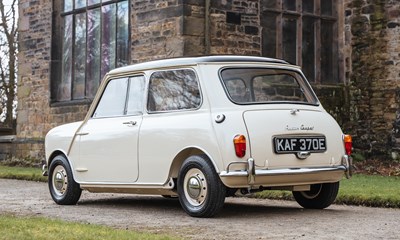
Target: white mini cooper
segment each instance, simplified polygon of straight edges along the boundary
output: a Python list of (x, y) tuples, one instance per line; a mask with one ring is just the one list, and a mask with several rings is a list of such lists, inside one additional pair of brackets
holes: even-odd
[(305, 208), (325, 208), (332, 204), (337, 195), (340, 181), (344, 175), (349, 178), (351, 174), (351, 136), (343, 134), (335, 120), (324, 110), (299, 67), (291, 65), (282, 60), (257, 57), (233, 56), (209, 56), (205, 57), (168, 59), (137, 64), (113, 70), (106, 75), (84, 120), (54, 128), (46, 135), (45, 146), (46, 153), (45, 176), (48, 165), (49, 189), (53, 200), (59, 204), (76, 204), (80, 197), (82, 189), (95, 192), (154, 194), (178, 197), (183, 209), (193, 217), (209, 217), (214, 215), (222, 208), (226, 196), (232, 196), (238, 191), (243, 194), (262, 190), (277, 189), (290, 190), (298, 203)]

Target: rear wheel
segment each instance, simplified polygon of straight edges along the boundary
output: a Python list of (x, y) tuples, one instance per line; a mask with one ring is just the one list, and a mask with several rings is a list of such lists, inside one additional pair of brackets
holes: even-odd
[(226, 192), (226, 188), (221, 181), (213, 166), (207, 157), (202, 155), (194, 155), (186, 159), (180, 170), (178, 178), (178, 194), (181, 205), (185, 212), (194, 217), (212, 217), (220, 211), (224, 203)]
[(62, 205), (73, 205), (77, 203), (81, 195), (81, 191), (79, 184), (74, 181), (72, 173), (71, 168), (66, 158), (62, 155), (57, 155), (53, 160), (50, 165), (49, 169), (49, 173), (48, 184), (51, 196), (56, 203)]
[(295, 199), (302, 207), (310, 209), (322, 209), (328, 207), (333, 203), (337, 196), (339, 188), (339, 182), (329, 183), (317, 184), (311, 185), (310, 191), (292, 192)]

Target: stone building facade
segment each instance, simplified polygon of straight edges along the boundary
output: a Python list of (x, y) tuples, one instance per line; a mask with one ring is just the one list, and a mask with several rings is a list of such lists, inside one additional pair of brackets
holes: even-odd
[(198, 0), (19, 0), (19, 51), (17, 136), (13, 150), (17, 157), (30, 157), (42, 159), (44, 155), (44, 138), (49, 129), (58, 125), (83, 119), (99, 82), (105, 70), (122, 65), (156, 59), (185, 56), (220, 54), (252, 55), (283, 58), (302, 67), (327, 110), (335, 117), (346, 131), (354, 136), (356, 150), (365, 155), (381, 155), (397, 157), (396, 152), (400, 150), (399, 72), (400, 68), (400, 5), (399, 1), (365, 0)]

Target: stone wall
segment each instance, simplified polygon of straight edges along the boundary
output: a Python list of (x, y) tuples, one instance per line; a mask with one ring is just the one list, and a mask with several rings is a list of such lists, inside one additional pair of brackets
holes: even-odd
[(400, 3), (395, 1), (374, 0), (370, 1), (362, 0), (346, 1), (346, 23), (348, 43), (351, 47), (350, 81), (351, 119), (350, 125), (354, 138), (354, 147), (361, 153), (368, 156), (392, 156), (397, 159), (397, 153), (400, 148), (399, 117), (400, 44)]
[[(324, 106), (338, 121), (345, 131), (353, 135), (355, 150), (365, 155), (393, 155), (395, 158), (400, 150), (400, 93), (399, 89), (400, 71), (400, 3), (396, 1), (372, 0), (340, 0), (344, 7), (338, 21), (341, 33), (339, 38), (340, 54), (339, 61), (345, 61), (342, 73), (345, 78), (344, 84), (325, 86), (318, 85), (313, 86)], [(217, 1), (175, 0), (131, 0), (131, 63), (171, 57), (216, 54), (261, 55), (261, 40), (262, 28), (260, 24), (260, 0), (225, 0)], [(54, 126), (83, 119), (90, 103), (70, 105), (50, 104), (51, 47), (53, 0), (19, 0), (19, 39), (18, 98), (17, 137), (14, 148), (18, 157), (44, 158), (43, 143), (45, 134)]]
[(142, 62), (156, 59), (160, 59), (184, 56), (196, 56), (205, 54), (205, 1), (188, 0), (184, 1), (172, 0), (166, 1), (162, 0), (154, 1), (144, 1), (132, 1), (131, 30), (132, 51), (131, 58), (133, 63), (138, 62)]
[(211, 1), (210, 16), (209, 23), (210, 21), (210, 54), (228, 54), (249, 55), (253, 55), (257, 56), (261, 55), (261, 30), (259, 13), (260, 15), (260, 5), (259, 0), (239, 0), (235, 1), (229, 0), (224, 0), (222, 1)]
[(46, 133), (52, 128), (64, 123), (76, 121), (83, 118), (88, 107), (87, 105), (50, 107), (50, 71), (52, 24), (52, 0), (19, 0), (19, 33), (18, 98), (17, 133), (17, 138), (14, 142), (16, 156), (21, 158), (28, 157), (43, 159), (44, 155), (43, 143)]
[(184, 51), (184, 39), (182, 35), (183, 29), (183, 6), (180, 0), (167, 0), (169, 1), (159, 0), (152, 1), (144, 0), (140, 1), (131, 1), (132, 8), (131, 23), (131, 35), (132, 47), (131, 56), (132, 62), (140, 62), (158, 59), (182, 56)]

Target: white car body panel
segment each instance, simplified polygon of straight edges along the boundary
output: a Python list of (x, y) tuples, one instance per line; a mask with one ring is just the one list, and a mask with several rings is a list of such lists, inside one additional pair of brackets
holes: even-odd
[(76, 173), (75, 178), (77, 182), (84, 183), (132, 183), (136, 182), (138, 175), (138, 150), (137, 152), (139, 130), (142, 120), (142, 116), (128, 116), (124, 117), (91, 119), (82, 126), (75, 141), (74, 147), (79, 148), (79, 155), (73, 158), (77, 160), (74, 165)]
[[(209, 117), (209, 111), (206, 109), (159, 114), (149, 114), (144, 117), (140, 135), (139, 150), (139, 157), (140, 161), (139, 168), (139, 182), (149, 184), (158, 184), (165, 183), (169, 178), (170, 167), (174, 159), (182, 150), (192, 148), (202, 149), (206, 155), (213, 156), (214, 163), (219, 163), (219, 153), (211, 129), (211, 125)], [(223, 168), (223, 164), (215, 164), (217, 170)]]
[[(337, 165), (341, 163), (341, 159), (344, 153), (343, 146), (329, 143), (342, 142), (342, 136), (341, 130), (334, 120), (323, 110), (313, 107), (301, 105), (286, 105), (282, 104), (279, 109), (272, 109), (267, 105), (262, 109), (245, 111), (243, 117), (247, 127), (249, 135), (249, 140), (251, 144), (251, 154), (257, 166), (263, 166), (270, 169), (283, 168), (310, 167), (317, 167), (323, 164), (327, 166)], [(313, 153), (304, 160), (299, 160), (295, 154), (275, 154), (273, 147), (271, 136), (286, 136), (284, 135), (305, 136), (316, 136), (320, 135), (326, 137), (327, 150), (322, 153)], [(299, 110), (294, 114), (290, 113), (294, 109)]]
[(57, 151), (63, 152), (64, 154), (68, 155), (70, 150), (71, 144), (75, 135), (76, 132), (82, 124), (82, 121), (78, 122), (76, 122), (62, 125), (54, 128), (49, 131), (46, 136), (45, 141), (46, 156), (46, 160), (50, 159), (51, 155), (52, 154)]

